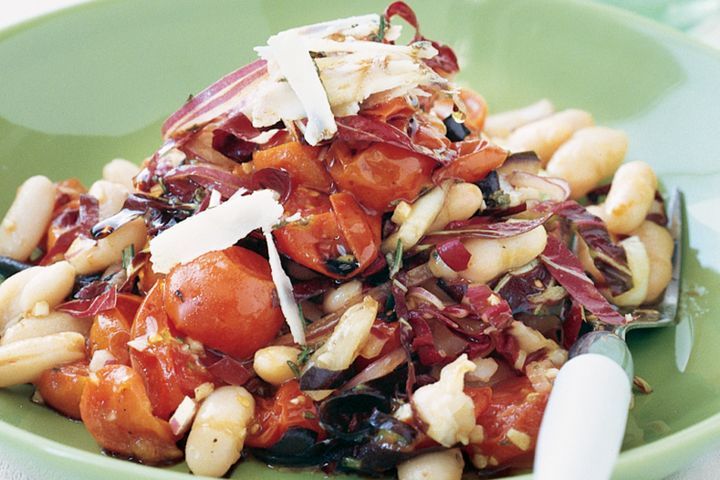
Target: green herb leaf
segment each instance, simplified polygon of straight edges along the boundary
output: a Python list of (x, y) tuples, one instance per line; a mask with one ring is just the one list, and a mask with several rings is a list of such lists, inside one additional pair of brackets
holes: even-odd
[(304, 411), (306, 412), (303, 412), (303, 417), (306, 419), (315, 419), (316, 417), (316, 415), (312, 412), (308, 411)]
[(374, 41), (378, 42), (382, 42), (384, 39), (386, 27), (386, 23), (385, 16), (384, 14), (380, 14), (378, 33), (374, 36)]
[(133, 244), (131, 244), (122, 251), (122, 265), (123, 269), (127, 271), (132, 265), (133, 258), (135, 257), (135, 249)]
[(301, 372), (299, 367), (296, 363), (289, 360), (287, 362), (288, 367), (290, 368), (293, 373), (295, 377), (299, 378), (301, 376)]
[(403, 263), (402, 256), (403, 258), (403, 244), (399, 238), (397, 242), (396, 248), (393, 254), (388, 253), (386, 256), (386, 259), (389, 266), (389, 277), (392, 278), (399, 272), (402, 267)]

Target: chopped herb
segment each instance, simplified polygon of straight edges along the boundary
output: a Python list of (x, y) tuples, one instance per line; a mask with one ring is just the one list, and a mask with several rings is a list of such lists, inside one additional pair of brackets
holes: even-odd
[(39, 260), (44, 254), (44, 252), (41, 248), (37, 247), (35, 247), (31, 254), (29, 258), (30, 262), (35, 262)]
[(389, 253), (386, 255), (386, 259), (389, 266), (389, 277), (392, 278), (399, 272), (402, 267), (403, 261), (402, 262), (403, 252), (403, 245), (400, 239), (398, 239), (394, 253)]
[(194, 98), (194, 94), (190, 93), (187, 98), (186, 101), (186, 103), (192, 101)]
[(326, 267), (333, 273), (342, 276), (347, 276), (359, 267), (357, 260), (352, 254), (346, 254), (333, 259), (329, 259), (325, 261)]
[(314, 348), (307, 346), (303, 346), (301, 352), (298, 354), (297, 359), (297, 365), (302, 366), (304, 366), (307, 362), (314, 351), (315, 351)]
[(362, 461), (355, 458), (348, 457), (344, 457), (341, 461), (341, 465), (346, 468), (354, 470), (358, 470), (360, 469), (362, 465)]
[(303, 416), (305, 419), (309, 419), (311, 420), (316, 418), (316, 415), (312, 412), (308, 411), (304, 411), (306, 412), (303, 412)]
[(385, 16), (384, 14), (380, 14), (378, 31), (373, 40), (377, 42), (383, 42), (385, 34), (386, 26), (386, 21)]
[(300, 367), (294, 362), (288, 359), (287, 364), (289, 368), (290, 368), (293, 373), (295, 377), (299, 378), (301, 375)]
[(122, 265), (123, 269), (127, 271), (132, 265), (133, 258), (135, 257), (135, 249), (133, 244), (131, 244), (122, 251)]
[(298, 312), (301, 322), (302, 320), (303, 325), (307, 325), (308, 323), (305, 317), (303, 312), (302, 305), (299, 303), (297, 304), (298, 308)]

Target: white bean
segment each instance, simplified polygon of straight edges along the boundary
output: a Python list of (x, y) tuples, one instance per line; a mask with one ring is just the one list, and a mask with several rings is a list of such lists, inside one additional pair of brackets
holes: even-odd
[(486, 118), (484, 125), (484, 132), (491, 137), (498, 137), (503, 138), (508, 136), (514, 130), (524, 125), (551, 115), (554, 111), (554, 106), (547, 98), (518, 109), (506, 111), (491, 115)]
[(92, 318), (76, 318), (66, 313), (54, 311), (45, 316), (39, 317), (30, 316), (22, 319), (17, 323), (9, 327), (0, 340), (0, 345), (3, 345), (26, 339), (40, 337), (65, 332), (76, 332), (86, 336), (91, 326), (92, 322)]
[(459, 272), (460, 276), (472, 282), (479, 283), (486, 283), (503, 273), (526, 264), (542, 253), (545, 248), (547, 240), (547, 233), (542, 225), (530, 231), (513, 237), (497, 239), (470, 239), (463, 242), (466, 248), (472, 254), (467, 269)]
[(323, 305), (323, 309), (326, 314), (335, 312), (339, 310), (350, 303), (362, 294), (362, 283), (357, 280), (352, 280), (337, 287), (329, 290), (324, 294)]
[(440, 211), (427, 231), (431, 232), (442, 229), (449, 223), (454, 221), (467, 220), (479, 210), (483, 210), (485, 206), (482, 191), (477, 185), (465, 182), (455, 184), (450, 187), (443, 205)]
[(0, 347), (0, 388), (32, 382), (38, 378), (45, 370), (85, 358), (85, 336), (75, 332), (65, 332), (42, 337), (20, 340)]
[(136, 252), (140, 251), (145, 245), (147, 236), (145, 224), (143, 218), (138, 218), (124, 225), (108, 236), (96, 241), (80, 237), (73, 242), (65, 255), (67, 261), (74, 266), (78, 274), (82, 275), (100, 272), (113, 264), (121, 261), (123, 250), (133, 244)]
[(584, 196), (605, 178), (609, 177), (618, 169), (624, 158), (627, 148), (628, 141), (625, 132), (604, 127), (588, 127), (578, 131), (565, 143), (559, 147), (547, 164), (546, 168), (549, 175), (566, 179), (570, 185), (572, 198), (576, 199)]
[(647, 163), (640, 161), (634, 161), (620, 166), (614, 176), (611, 187), (604, 203), (605, 214), (604, 218), (608, 228), (611, 232), (621, 234), (628, 234), (639, 227), (645, 219), (653, 203), (655, 193), (657, 186), (657, 179), (655, 173)]
[(43, 301), (47, 303), (51, 309), (61, 303), (72, 291), (75, 278), (75, 270), (71, 264), (66, 261), (61, 261), (51, 265), (41, 267), (40, 273), (29, 280), (22, 290), (20, 297), (20, 307), (22, 311), (26, 313), (31, 311), (36, 304)]
[(650, 261), (643, 242), (637, 236), (631, 236), (621, 241), (619, 244), (625, 251), (629, 266), (632, 275), (633, 287), (629, 290), (617, 296), (612, 298), (612, 302), (619, 306), (635, 307), (643, 303), (647, 295), (650, 271)]
[(442, 186), (436, 187), (415, 201), (407, 213), (402, 215), (404, 219), (398, 230), (387, 238), (382, 244), (382, 249), (383, 253), (387, 253), (395, 251), (399, 240), (402, 245), (404, 250), (406, 251), (415, 245), (423, 236), (428, 230), (441, 210), (445, 201), (450, 184), (447, 182)]
[(18, 189), (15, 199), (0, 225), (0, 256), (5, 256), (22, 261), (27, 260), (46, 232), (54, 207), (55, 202), (56, 186), (45, 176), (33, 176), (25, 181)]
[(398, 465), (397, 469), (398, 473), (398, 480), (461, 480), (464, 467), (464, 462), (462, 454), (458, 448), (445, 450), (424, 454), (402, 463)]
[(197, 413), (187, 440), (185, 453), (188, 466), (194, 474), (215, 477), (221, 477), (237, 462), (243, 449), (248, 425), (253, 417), (255, 409), (255, 402), (251, 394), (244, 387), (232, 386), (225, 386), (215, 390), (204, 400)]
[(0, 284), (0, 335), (9, 324), (18, 319), (23, 312), (20, 303), (20, 298), (23, 290), (30, 281), (42, 271), (42, 267), (33, 267), (14, 274)]
[(589, 113), (581, 110), (569, 109), (554, 114), (546, 118), (529, 123), (515, 130), (507, 139), (506, 145), (514, 152), (527, 151), (534, 151), (545, 166), (557, 149), (577, 131), (585, 127), (591, 127), (594, 123), (592, 117)]
[(140, 171), (140, 167), (133, 163), (127, 160), (118, 158), (107, 163), (103, 168), (102, 176), (104, 180), (120, 184), (126, 187), (130, 191), (134, 191), (133, 179)]
[(129, 194), (129, 190), (123, 184), (112, 182), (105, 180), (98, 180), (92, 184), (88, 192), (98, 200), (99, 208), (99, 219), (103, 220), (115, 214), (121, 210)]
[(647, 253), (650, 264), (649, 280), (646, 297), (643, 303), (651, 303), (657, 301), (660, 296), (665, 289), (672, 278), (672, 256), (674, 248), (674, 242), (672, 236), (666, 228), (650, 221), (646, 221), (637, 229), (631, 233), (638, 237), (644, 245)]
[(288, 362), (297, 363), (301, 351), (296, 348), (288, 346), (269, 346), (256, 351), (254, 356), (253, 369), (258, 376), (265, 381), (273, 385), (279, 385), (293, 378), (295, 374), (290, 367)]

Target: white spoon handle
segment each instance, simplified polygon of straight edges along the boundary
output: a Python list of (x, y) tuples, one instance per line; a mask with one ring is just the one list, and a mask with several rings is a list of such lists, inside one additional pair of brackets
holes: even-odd
[(603, 355), (589, 353), (572, 358), (561, 369), (555, 381), (542, 421), (535, 456), (533, 480), (608, 480), (611, 476), (623, 439), (631, 396), (631, 387), (626, 373), (617, 363)]

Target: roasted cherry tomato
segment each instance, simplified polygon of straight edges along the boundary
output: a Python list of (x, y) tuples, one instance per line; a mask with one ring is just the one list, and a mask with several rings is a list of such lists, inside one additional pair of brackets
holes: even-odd
[(300, 391), (298, 380), (291, 380), (280, 386), (274, 398), (257, 398), (255, 416), (255, 424), (250, 427), (249, 434), (246, 440), (247, 445), (257, 448), (268, 448), (275, 444), (291, 428), (302, 428), (312, 430), (322, 435), (323, 431), (319, 424), (317, 409), (312, 399)]
[(343, 192), (324, 197), (301, 187), (292, 194), (285, 206), (286, 214), (290, 215), (299, 211), (307, 221), (290, 224), (274, 231), (278, 249), (297, 263), (334, 278), (346, 279), (361, 273), (377, 258), (380, 248), (381, 220), (379, 216), (367, 214), (349, 193)]
[(89, 355), (91, 356), (98, 350), (104, 349), (109, 351), (120, 364), (129, 365), (130, 360), (127, 343), (130, 339), (130, 330), (136, 313), (142, 300), (140, 296), (125, 294), (118, 294), (116, 308), (104, 311), (96, 315), (89, 333)]
[(353, 154), (347, 145), (335, 140), (327, 155), (331, 161), (330, 174), (341, 190), (351, 192), (362, 205), (379, 213), (391, 211), (399, 199), (412, 202), (420, 195), (422, 190), (432, 186), (431, 173), (436, 164), (434, 160), (426, 156), (404, 149), (387, 144), (374, 144), (365, 149)]
[(44, 372), (35, 383), (39, 392), (46, 404), (63, 414), (71, 418), (79, 420), (81, 416), (80, 409), (80, 400), (89, 375), (87, 362), (83, 361), (52, 368)]
[(487, 113), (487, 105), (484, 98), (479, 93), (467, 88), (462, 88), (459, 95), (461, 100), (465, 105), (465, 117), (464, 124), (474, 133), (479, 133), (482, 131)]
[(433, 179), (437, 184), (447, 179), (453, 179), (473, 183), (482, 180), (491, 171), (502, 165), (508, 156), (508, 152), (500, 147), (485, 140), (468, 140), (457, 143), (458, 155), (451, 163), (435, 171), (433, 175)]
[(130, 349), (131, 365), (140, 375), (145, 385), (155, 415), (163, 419), (169, 419), (185, 396), (194, 396), (194, 389), (205, 382), (213, 382), (213, 378), (197, 357), (204, 352), (194, 352), (187, 343), (178, 338), (178, 333), (169, 323), (165, 310), (163, 294), (165, 287), (161, 280), (151, 290), (139, 308), (132, 326), (131, 335), (138, 345)]
[(267, 345), (277, 334), (284, 322), (284, 318), (278, 304), (268, 261), (256, 253), (241, 247), (231, 247), (225, 250), (206, 253), (190, 262), (175, 266), (167, 275), (164, 296), (164, 305), (171, 322), (179, 332), (210, 347), (239, 359), (250, 357), (259, 349)]
[[(488, 400), (486, 392), (471, 394), (476, 404), (477, 423), (484, 427), (484, 440), (479, 445), (473, 444), (469, 447), (472, 455), (478, 454), (494, 458), (498, 465), (505, 466), (522, 465), (532, 456), (548, 395), (535, 392), (529, 380), (525, 376), (504, 381), (492, 387), (492, 395)], [(487, 402), (487, 408), (478, 409), (478, 404)]]
[(151, 406), (140, 376), (129, 367), (121, 365), (107, 365), (96, 372), (96, 380), (88, 382), (83, 392), (80, 404), (81, 418), (89, 432), (103, 448), (116, 454), (136, 459), (144, 463), (157, 464), (176, 460), (182, 457), (182, 453), (175, 445), (175, 439), (167, 422), (154, 416), (151, 411)]
[(290, 142), (269, 149), (257, 151), (253, 154), (253, 163), (256, 169), (271, 168), (284, 169), (289, 173), (294, 184), (300, 186), (328, 193), (332, 186), (332, 181), (320, 157), (324, 149), (320, 147), (305, 146), (298, 142)]
[(362, 113), (363, 116), (371, 117), (377, 119), (394, 126), (402, 131), (406, 131), (410, 117), (415, 113), (416, 109), (409, 102), (406, 97), (396, 97), (388, 101), (378, 103), (369, 107), (363, 108)]

